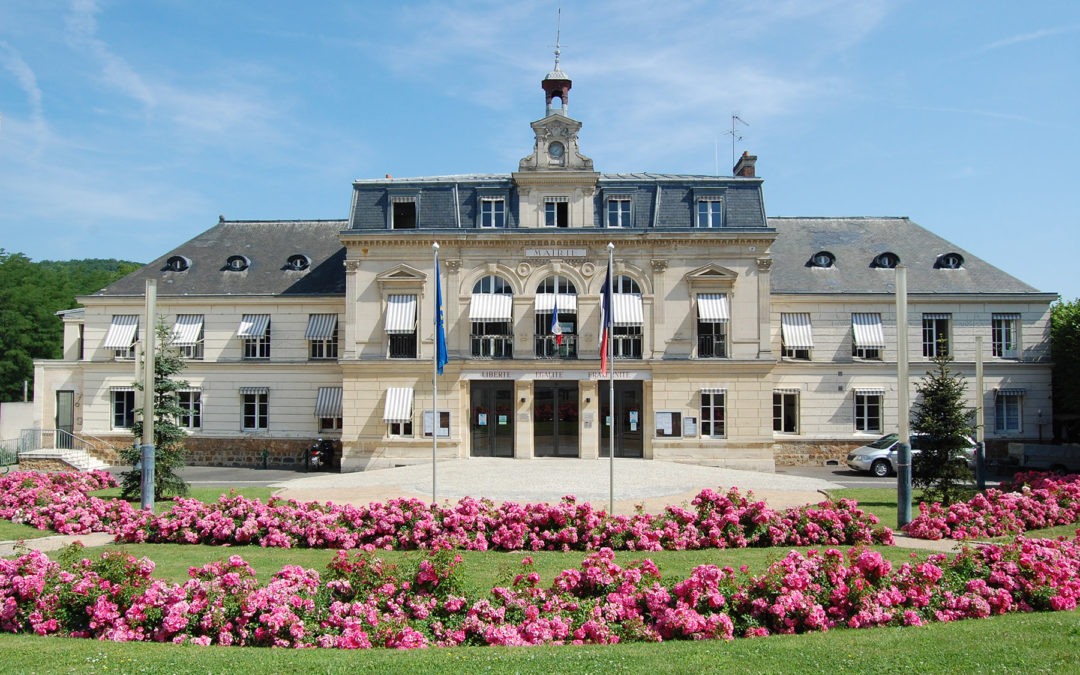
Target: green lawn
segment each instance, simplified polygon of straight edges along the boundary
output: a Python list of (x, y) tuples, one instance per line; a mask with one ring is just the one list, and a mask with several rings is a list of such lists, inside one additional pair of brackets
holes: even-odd
[[(191, 487), (187, 496), (206, 503), (216, 502), (224, 494), (228, 494), (231, 490), (218, 487)], [(273, 489), (268, 487), (242, 487), (230, 489), (241, 495), (253, 499), (259, 499), (266, 502), (273, 493)], [(118, 486), (90, 492), (89, 495), (104, 499), (121, 499), (121, 490)], [(171, 508), (173, 496), (155, 501), (155, 513), (161, 513)], [(141, 504), (139, 498), (128, 501), (137, 507)]]
[(33, 527), (22, 524), (16, 524), (6, 520), (0, 519), (0, 541), (7, 541), (31, 539), (49, 536), (57, 534), (50, 530), (39, 530)]
[(360, 652), (332, 650), (289, 650), (258, 648), (180, 646), (137, 643), (117, 643), (20, 635), (0, 635), (0, 646), (8, 672), (65, 673), (226, 673), (401, 672), (405, 673), (520, 672), (524, 673), (605, 672), (737, 672), (788, 673), (855, 672), (859, 673), (1076, 672), (1080, 641), (1080, 611), (1022, 614), (914, 628), (880, 628), (717, 642), (680, 642), (604, 646), (522, 647), (475, 647), (403, 651), (377, 649)]

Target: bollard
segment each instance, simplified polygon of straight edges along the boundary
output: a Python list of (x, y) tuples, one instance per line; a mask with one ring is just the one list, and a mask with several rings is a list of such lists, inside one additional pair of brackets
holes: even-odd
[(976, 486), (978, 491), (985, 492), (986, 486), (986, 467), (985, 446), (985, 442), (977, 442), (975, 446), (975, 464)]
[(899, 443), (897, 447), (897, 472), (898, 502), (898, 527), (901, 528), (911, 522), (912, 514), (911, 496), (912, 492), (911, 473), (911, 450), (909, 444)]

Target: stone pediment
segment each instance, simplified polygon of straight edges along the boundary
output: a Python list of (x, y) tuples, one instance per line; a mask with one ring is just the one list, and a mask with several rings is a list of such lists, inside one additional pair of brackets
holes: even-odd
[(375, 279), (378, 284), (385, 289), (404, 288), (413, 288), (423, 285), (427, 279), (427, 274), (417, 269), (405, 264), (400, 264), (392, 268), (376, 275)]
[(734, 271), (716, 264), (710, 264), (694, 270), (688, 273), (684, 277), (689, 287), (694, 288), (729, 287), (736, 281), (738, 274)]

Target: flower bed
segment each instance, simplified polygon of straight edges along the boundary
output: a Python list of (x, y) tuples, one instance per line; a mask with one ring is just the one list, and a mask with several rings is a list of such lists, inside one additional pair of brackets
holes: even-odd
[(521, 572), (509, 586), (493, 588), (485, 597), (470, 597), (458, 584), (460, 556), (448, 551), (431, 551), (411, 569), (396, 569), (367, 552), (339, 552), (324, 573), (287, 565), (262, 588), (241, 556), (190, 570), (190, 579), (180, 586), (152, 578), (153, 562), (114, 551), (63, 566), (36, 551), (0, 564), (0, 630), (123, 641), (150, 641), (205, 644), (343, 648), (604, 643), (682, 639), (714, 639), (890, 625), (916, 625), (1022, 611), (1074, 609), (1080, 596), (1080, 546), (1077, 541), (1017, 539), (1014, 543), (967, 549), (951, 558), (943, 554), (895, 568), (873, 550), (791, 552), (758, 577), (710, 565), (697, 567), (688, 578), (664, 584), (651, 560), (637, 561), (622, 569), (609, 548), (589, 554), (579, 568), (565, 570), (545, 587), (526, 556)]
[(1019, 534), (1030, 530), (1080, 522), (1080, 474), (1062, 476), (1038, 472), (1016, 474), (1012, 482), (1003, 483), (1000, 490), (990, 489), (966, 502), (943, 507), (940, 503), (920, 504), (920, 513), (903, 530), (913, 537), (928, 539), (950, 538), (959, 540)]
[(267, 503), (230, 494), (209, 505), (192, 499), (176, 499), (170, 511), (157, 515), (135, 509), (121, 500), (107, 501), (87, 496), (88, 491), (113, 483), (107, 473), (71, 479), (37, 474), (13, 474), (0, 480), (0, 492), (8, 493), (0, 502), (0, 517), (70, 534), (98, 531), (114, 533), (118, 541), (131, 542), (254, 545), (277, 547), (416, 549), (455, 548), (470, 550), (596, 550), (606, 547), (624, 550), (675, 550), (772, 546), (893, 544), (892, 532), (873, 515), (859, 509), (854, 501), (842, 500), (775, 511), (733, 488), (724, 494), (705, 489), (692, 500), (691, 509), (668, 507), (661, 513), (612, 516), (570, 496), (555, 504), (494, 504), (490, 501), (465, 498), (450, 506), (432, 505), (413, 499), (396, 499), (362, 506), (304, 503), (273, 498)]

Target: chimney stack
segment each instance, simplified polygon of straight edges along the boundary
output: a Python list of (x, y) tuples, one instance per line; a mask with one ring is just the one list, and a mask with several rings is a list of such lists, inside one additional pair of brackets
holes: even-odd
[(733, 176), (740, 177), (755, 177), (755, 167), (757, 155), (750, 155), (745, 150), (733, 169)]

